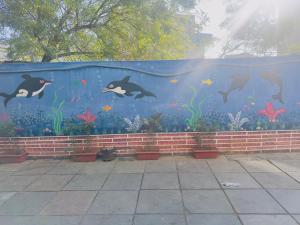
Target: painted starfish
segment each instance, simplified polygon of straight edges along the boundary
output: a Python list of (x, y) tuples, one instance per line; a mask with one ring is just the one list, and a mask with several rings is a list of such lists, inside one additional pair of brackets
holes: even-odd
[(87, 110), (85, 113), (77, 115), (77, 118), (83, 121), (87, 124), (94, 122), (96, 120), (96, 116), (93, 115), (90, 111), (91, 110)]
[(6, 113), (2, 113), (0, 116), (0, 121), (3, 122), (8, 122), (10, 119), (9, 115)]
[(265, 109), (261, 110), (258, 112), (260, 115), (264, 115), (264, 116), (268, 117), (269, 121), (269, 122), (274, 123), (272, 122), (276, 122), (276, 120), (277, 116), (287, 111), (283, 108), (281, 108), (277, 110), (275, 110), (272, 104), (273, 103), (267, 103)]

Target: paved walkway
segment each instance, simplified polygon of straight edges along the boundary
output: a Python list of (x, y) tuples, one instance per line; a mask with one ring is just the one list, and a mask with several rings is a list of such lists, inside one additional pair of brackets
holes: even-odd
[[(300, 154), (291, 153), (289, 154), (267, 154), (223, 156), (214, 160), (197, 160), (187, 157), (163, 157), (157, 161), (138, 161), (127, 159), (120, 159), (112, 162), (76, 163), (65, 160), (45, 160), (27, 161), (21, 164), (0, 165), (0, 225), (170, 225), (300, 225)], [(230, 187), (224, 187), (224, 183)]]

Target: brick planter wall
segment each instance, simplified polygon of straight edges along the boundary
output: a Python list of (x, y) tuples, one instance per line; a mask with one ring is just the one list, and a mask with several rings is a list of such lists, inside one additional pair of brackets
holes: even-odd
[[(214, 146), (222, 153), (240, 153), (263, 152), (285, 152), (300, 151), (300, 130), (298, 131), (254, 131), (202, 133), (203, 137), (203, 145)], [(16, 148), (24, 149), (32, 157), (67, 157), (71, 154), (70, 149), (75, 146), (78, 148), (84, 148), (85, 136), (79, 136), (71, 137), (65, 136), (56, 136), (52, 137), (32, 137), (0, 138), (0, 151), (9, 148)], [(144, 148), (145, 144), (150, 141), (147, 134), (114, 134), (110, 135), (97, 135), (90, 137), (91, 146), (96, 149), (100, 149), (100, 147), (117, 147), (119, 155), (132, 155), (138, 150)], [(192, 137), (196, 133), (181, 132), (179, 133), (156, 133), (156, 145), (159, 146), (160, 152), (164, 154), (185, 154), (189, 153), (194, 149), (198, 147)], [(76, 144), (73, 143), (76, 139)]]

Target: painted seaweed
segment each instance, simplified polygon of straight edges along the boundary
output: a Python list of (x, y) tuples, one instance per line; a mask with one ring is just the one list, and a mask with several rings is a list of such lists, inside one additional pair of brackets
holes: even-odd
[(197, 103), (196, 101), (197, 95), (198, 94), (196, 88), (192, 87), (191, 88), (192, 92), (192, 96), (188, 104), (183, 104), (182, 107), (190, 113), (190, 117), (186, 119), (187, 129), (192, 131), (196, 131), (200, 129), (201, 124), (202, 112), (202, 106), (205, 100), (203, 97), (200, 101), (200, 102)]
[(58, 135), (62, 134), (63, 115), (63, 109), (65, 101), (64, 100), (60, 101), (59, 100), (57, 95), (55, 91), (54, 96), (51, 107), (53, 122), (53, 128), (56, 135)]

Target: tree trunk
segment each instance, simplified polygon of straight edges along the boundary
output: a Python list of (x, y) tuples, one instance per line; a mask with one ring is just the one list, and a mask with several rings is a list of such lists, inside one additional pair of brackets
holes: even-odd
[(50, 55), (45, 53), (43, 56), (42, 61), (43, 62), (49, 62), (54, 58)]

